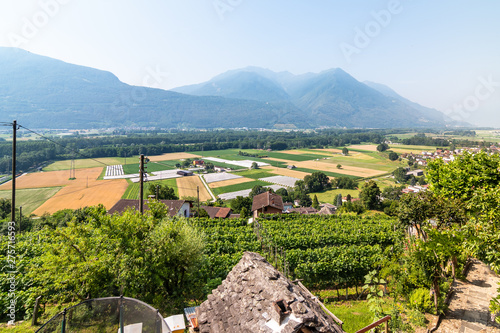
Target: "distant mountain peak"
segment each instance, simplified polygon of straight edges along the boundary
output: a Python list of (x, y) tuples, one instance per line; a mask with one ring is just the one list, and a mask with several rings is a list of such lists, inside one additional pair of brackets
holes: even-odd
[(58, 60), (34, 54), (20, 49), (0, 47), (0, 114), (7, 120), (15, 119), (27, 126), (34, 128), (93, 128), (135, 126), (171, 128), (277, 128), (345, 127), (368, 128), (444, 126), (443, 116), (435, 110), (423, 107), (405, 99), (387, 87), (370, 83), (362, 83), (340, 68), (333, 68), (321, 72), (296, 75), (286, 71), (278, 72), (253, 66), (227, 71), (204, 83), (177, 88), (172, 91), (131, 86), (122, 82), (112, 73), (82, 66), (74, 65)]

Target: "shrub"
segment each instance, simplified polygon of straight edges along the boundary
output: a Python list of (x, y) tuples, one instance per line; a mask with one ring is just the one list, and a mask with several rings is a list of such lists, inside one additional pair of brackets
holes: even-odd
[(409, 298), (409, 307), (413, 309), (415, 309), (421, 312), (429, 312), (433, 310), (433, 302), (431, 301), (429, 289), (423, 288), (419, 288), (412, 291)]

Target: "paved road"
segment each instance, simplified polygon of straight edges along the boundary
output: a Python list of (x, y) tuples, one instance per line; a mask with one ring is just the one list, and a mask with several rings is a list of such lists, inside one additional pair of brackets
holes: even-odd
[(467, 275), (467, 281), (463, 281), (455, 280), (454, 287), (455, 292), (453, 296), (447, 313), (436, 332), (443, 333), (468, 333), (479, 332), (483, 333), (490, 332), (500, 332), (500, 325), (493, 323), (490, 318), (489, 307), (489, 300), (497, 294), (498, 284), (500, 277), (490, 270), (488, 266), (478, 260), (474, 260)]

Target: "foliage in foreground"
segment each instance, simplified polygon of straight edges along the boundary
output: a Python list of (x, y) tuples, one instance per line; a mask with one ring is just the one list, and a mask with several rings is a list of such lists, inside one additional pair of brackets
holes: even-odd
[[(80, 223), (74, 219), (65, 226), (52, 229), (46, 228), (40, 232), (23, 234), (18, 245), (18, 254), (19, 284), (17, 289), (20, 312), (29, 316), (35, 297), (42, 296), (45, 303), (70, 303), (90, 298), (122, 295), (140, 299), (164, 311), (180, 307), (185, 299), (189, 299), (201, 286), (201, 280), (198, 275), (199, 268), (202, 264), (204, 245), (203, 236), (190, 226), (186, 219), (167, 218), (167, 207), (158, 203), (150, 203), (151, 211), (142, 216), (138, 212), (130, 210), (121, 215), (108, 216), (103, 206), (89, 208), (86, 220)], [(6, 245), (7, 239), (2, 237), (2, 250)], [(0, 299), (3, 303), (7, 299), (3, 293)]]

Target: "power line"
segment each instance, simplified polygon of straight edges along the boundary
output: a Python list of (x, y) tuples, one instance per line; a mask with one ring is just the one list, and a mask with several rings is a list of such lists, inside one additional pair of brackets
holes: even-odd
[(47, 137), (41, 134), (22, 125), (17, 124), (19, 125), (18, 126), (34, 134), (39, 136), (52, 143), (70, 151), (76, 154), (85, 158), (90, 159), (106, 166), (110, 165), (91, 157), (81, 153), (78, 150), (67, 147)]

